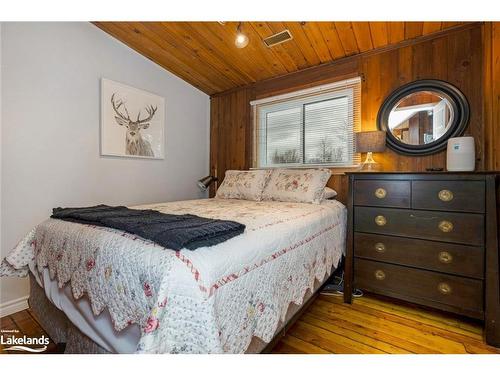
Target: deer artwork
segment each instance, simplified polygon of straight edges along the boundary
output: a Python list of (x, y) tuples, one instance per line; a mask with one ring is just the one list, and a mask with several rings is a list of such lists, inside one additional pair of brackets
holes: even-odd
[[(115, 101), (115, 92), (111, 97), (111, 103), (116, 116), (114, 117), (118, 125), (126, 127), (126, 147), (125, 152), (127, 155), (131, 155), (151, 157), (155, 157), (149, 141), (143, 138), (140, 130), (149, 128), (149, 121), (151, 121), (157, 110), (157, 107), (149, 106), (146, 107), (147, 117), (143, 119), (140, 118), (141, 114), (140, 110), (135, 121), (131, 120), (127, 109), (123, 100)], [(125, 114), (119, 111), (123, 107)]]

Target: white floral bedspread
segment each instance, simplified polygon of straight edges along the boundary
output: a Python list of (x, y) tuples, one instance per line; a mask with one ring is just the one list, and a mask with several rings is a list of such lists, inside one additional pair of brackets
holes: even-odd
[(313, 287), (315, 279), (322, 280), (339, 261), (345, 246), (346, 208), (338, 201), (327, 201), (319, 205), (302, 203), (278, 202), (259, 202), (239, 200), (206, 199), (147, 205), (134, 208), (150, 208), (166, 213), (180, 214), (189, 213), (205, 217), (234, 220), (247, 225), (243, 234), (216, 246), (190, 250), (172, 251), (138, 237), (117, 230), (49, 219), (34, 228), (3, 261), (0, 274), (7, 275), (27, 276), (29, 263), (34, 262), (39, 269), (48, 266), (51, 278), (56, 278), (60, 288), (70, 282), (74, 298), (79, 299), (86, 293), (96, 316), (107, 307), (116, 330), (120, 330), (130, 324), (138, 323), (143, 332), (136, 352), (161, 353), (244, 353), (254, 335), (267, 343), (271, 340), (290, 303), (301, 304), (306, 290)]

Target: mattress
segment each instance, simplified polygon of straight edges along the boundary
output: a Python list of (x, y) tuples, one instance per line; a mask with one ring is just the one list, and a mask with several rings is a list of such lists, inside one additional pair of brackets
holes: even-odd
[(300, 305), (308, 291), (313, 290), (315, 282), (323, 280), (338, 263), (345, 248), (346, 207), (336, 201), (326, 201), (320, 205), (288, 202), (261, 202), (213, 199), (147, 205), (138, 207), (155, 209), (167, 213), (180, 214), (189, 213), (206, 217), (237, 221), (246, 225), (245, 233), (216, 246), (175, 252), (119, 231), (50, 219), (38, 226), (7, 259), (16, 271), (21, 270), (30, 250), (34, 259), (28, 263), (51, 303), (58, 307), (78, 329), (107, 351), (119, 353), (139, 352), (158, 353), (244, 353), (254, 337), (270, 342), (292, 303)]

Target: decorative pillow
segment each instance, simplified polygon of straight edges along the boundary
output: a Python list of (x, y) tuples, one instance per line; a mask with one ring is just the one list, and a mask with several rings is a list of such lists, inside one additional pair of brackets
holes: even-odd
[(330, 169), (309, 169), (305, 170), (283, 169), (275, 169), (272, 173), (262, 195), (262, 200), (284, 201), (295, 202), (314, 203), (318, 204), (322, 202), (324, 189), (331, 175)]
[(323, 199), (332, 199), (336, 197), (337, 196), (337, 192), (335, 190), (328, 187), (325, 187), (323, 191)]
[(225, 177), (221, 185), (218, 189), (216, 195), (217, 198), (230, 199), (236, 199), (260, 201), (262, 200), (262, 193), (271, 173), (271, 170), (253, 170), (249, 171), (231, 170), (227, 170), (225, 173)]

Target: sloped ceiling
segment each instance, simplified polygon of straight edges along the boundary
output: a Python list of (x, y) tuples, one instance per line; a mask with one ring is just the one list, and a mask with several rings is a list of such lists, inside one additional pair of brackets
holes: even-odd
[[(250, 39), (248, 46), (242, 49), (237, 49), (234, 43), (238, 22), (94, 22), (95, 25), (166, 69), (209, 95), (333, 61), (338, 59), (410, 40), (451, 28), (462, 26), (463, 22), (242, 22), (242, 30)], [(263, 39), (287, 28), (293, 36), (292, 40), (270, 48), (263, 43)]]

